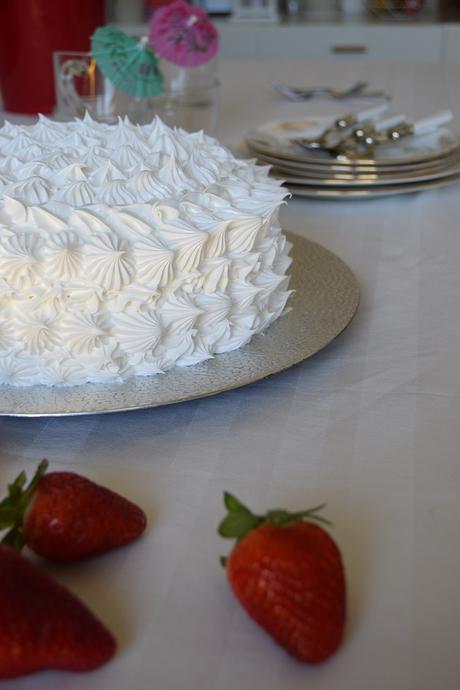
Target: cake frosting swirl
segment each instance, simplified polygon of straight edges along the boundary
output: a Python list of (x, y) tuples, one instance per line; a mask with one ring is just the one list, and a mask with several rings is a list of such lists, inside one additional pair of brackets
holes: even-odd
[(268, 176), (268, 168), (256, 165), (254, 161), (238, 160), (214, 139), (203, 134), (168, 128), (157, 118), (149, 125), (139, 126), (120, 119), (117, 125), (98, 124), (88, 116), (70, 123), (57, 123), (41, 116), (34, 126), (17, 126), (6, 123), (0, 131), (0, 383), (15, 385), (74, 385), (89, 382), (121, 381), (131, 376), (157, 374), (177, 365), (191, 365), (246, 344), (254, 334), (262, 332), (283, 312), (288, 296), (289, 245), (281, 231), (277, 214), (287, 192)]

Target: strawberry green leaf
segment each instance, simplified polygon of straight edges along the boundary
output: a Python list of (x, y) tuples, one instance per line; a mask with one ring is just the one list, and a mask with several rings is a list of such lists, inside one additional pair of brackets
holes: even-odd
[(9, 532), (4, 536), (2, 543), (6, 544), (15, 548), (20, 549), (25, 545), (22, 536), (22, 525), (24, 515), (39, 482), (46, 470), (48, 466), (47, 460), (42, 460), (39, 465), (29, 485), (25, 488), (27, 478), (24, 470), (20, 473), (13, 483), (8, 486), (8, 495), (0, 503), (0, 530), (11, 528)]
[(6, 504), (0, 504), (0, 530), (2, 530), (12, 526), (14, 524), (16, 517), (16, 512), (13, 506)]
[(8, 508), (14, 505), (9, 496), (6, 496), (0, 503), (0, 511), (4, 508)]
[(282, 509), (274, 509), (267, 512), (265, 516), (262, 516), (254, 514), (234, 496), (228, 492), (224, 492), (224, 503), (228, 511), (227, 515), (221, 522), (218, 528), (218, 533), (225, 538), (235, 538), (238, 540), (242, 539), (248, 532), (262, 525), (271, 525), (280, 528), (292, 523), (306, 521), (314, 521), (328, 525), (332, 524), (321, 515), (317, 514), (325, 507), (323, 503), (308, 510), (292, 512)]
[(241, 503), (238, 499), (228, 492), (224, 492), (224, 504), (229, 512), (236, 512), (243, 511), (247, 513), (250, 513), (249, 509)]
[(233, 538), (240, 539), (246, 535), (251, 530), (258, 526), (262, 519), (250, 513), (241, 512), (239, 513), (232, 513), (223, 519), (218, 528), (218, 533), (225, 538)]
[(15, 526), (4, 536), (1, 543), (5, 545), (9, 546), (18, 550), (22, 549), (24, 545), (23, 537), (20, 529)]
[(321, 515), (317, 513), (325, 508), (326, 504), (322, 504), (305, 511), (291, 513), (291, 521), (309, 521), (313, 520), (327, 525), (332, 525), (332, 523)]
[(267, 512), (265, 520), (268, 524), (271, 524), (279, 526), (286, 524), (292, 520), (291, 514), (288, 511), (280, 509), (275, 509)]
[(39, 464), (37, 469), (31, 481), (21, 497), (21, 506), (24, 512), (29, 503), (36, 488), (41, 478), (46, 471), (48, 467), (48, 461), (44, 458)]
[(23, 487), (26, 482), (26, 475), (23, 470), (14, 481), (13, 483), (8, 486), (8, 497), (14, 502), (21, 496)]

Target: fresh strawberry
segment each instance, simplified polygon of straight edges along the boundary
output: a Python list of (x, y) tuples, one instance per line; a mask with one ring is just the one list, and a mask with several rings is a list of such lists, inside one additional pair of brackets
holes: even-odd
[(72, 472), (46, 472), (48, 462), (43, 460), (29, 486), (25, 488), (26, 477), (23, 471), (9, 488), (8, 496), (0, 505), (0, 529), (11, 528), (2, 543), (20, 548), (25, 544), (36, 553), (51, 560), (64, 561), (80, 560), (129, 543), (141, 535), (146, 525), (146, 514), (136, 505), (112, 491)]
[(311, 521), (328, 522), (317, 513), (325, 506), (319, 506), (308, 511), (292, 513), (282, 510), (269, 511), (265, 516), (255, 515), (230, 494), (224, 493), (224, 502), (229, 513), (219, 525), (219, 533), (224, 537), (238, 539), (228, 559), (223, 559), (231, 589), (251, 617), (260, 625), (283, 647), (300, 661), (314, 663), (322, 662), (335, 652), (342, 640), (345, 620), (345, 581), (341, 555), (335, 543), (325, 530)]
[(0, 545), (0, 679), (12, 678), (43, 669), (63, 669), (73, 671), (88, 671), (103, 665), (113, 656), (116, 646), (113, 636), (80, 600), (36, 565), (12, 548)]

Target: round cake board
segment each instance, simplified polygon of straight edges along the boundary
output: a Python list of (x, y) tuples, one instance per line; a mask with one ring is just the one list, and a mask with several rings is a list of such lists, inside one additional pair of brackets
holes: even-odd
[(355, 276), (345, 263), (334, 254), (318, 244), (290, 233), (285, 234), (293, 244), (290, 288), (296, 291), (288, 300), (286, 312), (262, 334), (254, 336), (248, 344), (238, 350), (218, 355), (202, 363), (187, 367), (177, 367), (159, 375), (133, 378), (125, 382), (108, 384), (87, 384), (69, 387), (47, 387), (42, 385), (29, 387), (0, 386), (0, 415), (24, 417), (81, 415), (126, 411), (161, 406), (213, 395), (249, 384), (282, 371), (317, 353), (338, 336), (352, 320), (359, 304), (359, 289)]

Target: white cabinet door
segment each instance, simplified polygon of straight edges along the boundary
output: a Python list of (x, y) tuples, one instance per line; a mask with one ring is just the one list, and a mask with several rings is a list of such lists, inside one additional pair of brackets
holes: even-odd
[(444, 38), (444, 61), (449, 64), (460, 64), (460, 25), (448, 25), (443, 28)]
[(223, 59), (233, 59), (237, 58), (246, 59), (255, 59), (259, 57), (260, 51), (258, 46), (263, 40), (263, 35), (267, 28), (265, 25), (258, 25), (238, 23), (232, 23), (228, 21), (215, 22), (220, 34), (220, 54)]
[(442, 28), (437, 25), (411, 26), (337, 25), (323, 25), (307, 24), (299, 26), (279, 25), (246, 25), (227, 23), (219, 23), (222, 46), (222, 58), (239, 58), (288, 59), (381, 60), (411, 62), (440, 62), (442, 55)]

